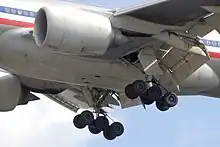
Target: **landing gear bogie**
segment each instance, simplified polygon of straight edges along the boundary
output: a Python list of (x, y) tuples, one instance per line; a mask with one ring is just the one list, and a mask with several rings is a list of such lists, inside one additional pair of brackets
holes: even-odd
[(149, 96), (144, 95), (146, 96), (140, 96), (141, 102), (146, 105), (150, 105), (154, 103), (154, 100), (151, 100), (147, 97)]
[(141, 95), (145, 94), (147, 90), (146, 83), (142, 80), (137, 80), (132, 83), (133, 89), (136, 94)]
[(116, 136), (120, 136), (124, 133), (124, 129), (123, 125), (119, 122), (116, 122), (112, 123), (110, 127), (110, 131)]
[(148, 94), (148, 98), (151, 100), (155, 101), (160, 99), (162, 95), (162, 91), (160, 87), (156, 85), (155, 85), (151, 87), (150, 87), (147, 92)]
[(176, 96), (177, 95), (171, 92), (169, 92), (165, 94), (162, 98), (166, 105), (170, 107), (173, 107), (177, 105), (178, 101), (178, 97)]
[(99, 116), (99, 118), (98, 116), (94, 122), (94, 126), (100, 130), (102, 131), (106, 130), (109, 126), (109, 120), (104, 116)]
[(132, 100), (137, 98), (138, 97), (138, 93), (136, 93), (134, 89), (132, 84), (130, 84), (126, 86), (125, 90), (125, 94), (128, 98)]
[(114, 140), (117, 136), (114, 134), (113, 133), (110, 129), (109, 127), (107, 130), (103, 131), (103, 136), (108, 140)]
[(159, 81), (154, 78), (151, 78), (153, 79), (147, 81), (137, 80), (127, 86), (125, 92), (126, 96), (132, 100), (137, 98), (138, 97), (139, 97), (145, 109), (145, 105), (150, 105), (156, 102), (156, 107), (161, 111), (166, 111), (170, 109), (172, 107), (176, 106), (178, 102), (178, 98), (176, 94), (168, 91), (168, 90), (159, 83)]
[(132, 100), (137, 98), (138, 96), (143, 95), (146, 93), (147, 89), (147, 87), (148, 87), (146, 82), (142, 80), (137, 80), (135, 81), (131, 84), (127, 85), (125, 88), (125, 94), (129, 99), (133, 99)]
[(83, 124), (87, 125), (91, 125), (92, 124), (94, 120), (94, 116), (92, 112), (88, 111), (84, 111), (80, 114), (82, 115), (80, 116), (83, 122)]
[[(122, 124), (118, 122), (110, 124), (109, 120), (111, 120), (114, 122), (109, 116), (107, 112), (103, 109), (103, 103), (107, 103), (108, 104), (107, 100), (108, 96), (115, 96), (119, 99), (119, 95), (115, 91), (107, 89), (91, 87), (83, 87), (82, 91), (89, 106), (92, 106), (94, 111), (92, 112), (87, 110), (82, 112), (82, 113), (75, 116), (73, 120), (73, 123), (76, 128), (81, 129), (85, 128), (87, 126), (88, 129), (90, 133), (95, 134), (99, 134), (103, 132), (104, 137), (109, 140), (113, 140), (117, 137), (122, 135), (124, 131), (124, 128)], [(134, 86), (131, 84), (126, 87), (125, 92), (129, 95), (131, 99), (134, 99), (138, 97), (138, 95), (134, 90)]]
[(151, 100), (155, 101), (159, 99), (162, 95), (162, 91), (160, 87), (159, 88), (158, 84), (154, 84), (151, 82), (146, 82), (142, 80), (137, 80), (135, 81), (131, 84), (127, 85), (125, 88), (125, 94), (128, 98), (134, 100), (132, 99), (136, 99), (139, 96), (147, 96), (149, 100)]
[(84, 124), (82, 119), (80, 115), (76, 115), (73, 120), (73, 123), (76, 128), (81, 129), (85, 128), (86, 126), (86, 124)]
[(163, 111), (168, 111), (170, 107), (166, 105), (164, 101), (158, 100), (160, 101), (156, 101), (156, 106), (158, 110)]
[(121, 136), (124, 132), (124, 128), (122, 124), (119, 122), (115, 122), (113, 123), (108, 127), (109, 128), (104, 131), (103, 132), (104, 137), (108, 140), (112, 140), (116, 138), (117, 137)]
[(98, 114), (97, 118), (95, 120), (93, 113), (89, 111), (83, 111), (82, 113), (75, 116), (73, 120), (74, 126), (79, 129), (82, 129), (88, 126), (88, 130), (93, 134), (100, 134), (102, 131), (104, 136), (107, 140), (113, 140), (117, 137), (121, 136), (124, 132), (124, 128), (122, 124), (119, 122), (113, 122), (110, 126), (108, 118), (104, 115), (102, 115)]
[(89, 131), (93, 134), (98, 134), (102, 131), (100, 129), (96, 128), (97, 127), (93, 125), (89, 125), (88, 127)]
[(75, 116), (73, 120), (73, 123), (76, 128), (81, 129), (85, 128), (88, 124), (89, 125), (93, 124), (94, 120), (94, 116), (92, 112), (88, 111), (86, 111), (82, 112), (82, 113)]

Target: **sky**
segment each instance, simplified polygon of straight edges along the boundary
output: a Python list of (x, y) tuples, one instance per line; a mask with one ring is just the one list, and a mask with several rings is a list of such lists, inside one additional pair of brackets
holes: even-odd
[[(32, 102), (25, 106), (19, 106), (14, 111), (5, 113), (0, 113), (0, 146), (3, 147), (79, 147), (131, 147), (136, 146), (159, 147), (218, 147), (220, 143), (219, 137), (220, 123), (220, 100), (218, 99), (200, 96), (191, 96), (179, 97), (179, 104), (175, 107), (166, 112), (161, 112), (156, 109), (154, 105), (147, 107), (146, 111), (140, 106), (123, 110), (119, 109), (111, 110), (111, 115), (114, 119), (123, 123), (125, 127), (125, 134), (113, 141), (106, 141), (102, 135), (91, 135), (87, 129), (79, 130), (75, 128), (72, 123), (72, 119), (76, 114), (57, 104), (42, 95), (37, 95), (42, 98), (40, 101)], [(139, 3), (142, 0), (126, 0), (122, 1), (95, 0), (84, 0), (79, 2), (101, 5), (107, 7), (121, 7)]]

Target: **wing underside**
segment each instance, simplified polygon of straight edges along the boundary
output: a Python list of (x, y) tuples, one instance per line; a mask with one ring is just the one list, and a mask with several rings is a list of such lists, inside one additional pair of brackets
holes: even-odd
[(192, 0), (194, 1), (188, 0), (158, 0), (154, 1), (150, 1), (144, 4), (132, 7), (125, 9), (119, 9), (115, 14), (115, 16), (126, 15), (146, 21), (147, 21), (159, 24), (168, 25), (184, 25), (189, 22), (203, 17), (210, 14), (211, 12), (203, 8), (203, 6), (220, 6), (220, 1), (218, 0)]
[[(154, 75), (160, 78), (161, 83), (167, 86), (169, 85), (171, 89), (176, 88), (188, 77), (194, 72), (207, 62), (210, 58), (205, 47), (201, 45), (195, 36), (201, 36), (206, 34), (216, 27), (212, 24), (217, 24), (218, 14), (215, 14), (202, 6), (220, 6), (220, 1), (216, 0), (196, 0), (192, 1), (188, 0), (155, 0), (136, 6), (125, 9), (120, 9), (114, 13), (114, 17), (117, 18), (129, 17), (137, 19), (143, 21), (166, 26), (179, 26), (185, 29), (181, 30), (176, 29), (176, 27), (169, 27), (170, 29), (166, 35), (162, 34), (155, 34), (151, 36), (156, 39), (160, 42), (163, 42), (161, 46), (157, 46), (157, 48), (148, 46), (142, 47), (142, 51), (140, 51), (138, 57), (141, 64), (146, 74), (150, 75)], [(122, 108), (126, 108), (134, 106), (141, 104), (140, 100), (134, 101), (128, 100), (121, 92), (119, 100)], [(58, 96), (66, 97), (73, 97), (69, 90)], [(84, 95), (80, 94), (74, 96), (78, 100), (82, 101), (86, 99)], [(181, 36), (183, 31), (191, 31), (185, 36)], [(137, 22), (134, 27), (138, 26)], [(169, 34), (169, 31), (174, 33)], [(205, 21), (209, 23), (204, 24)], [(160, 31), (167, 31), (165, 29)], [(78, 107), (84, 107), (83, 105)], [(190, 36), (191, 38), (186, 38)], [(84, 102), (87, 104), (89, 102)], [(188, 40), (193, 39), (190, 41)]]
[[(218, 0), (153, 0), (139, 5), (117, 10), (114, 15), (113, 22), (115, 26), (121, 29), (146, 34), (152, 34), (152, 38), (157, 39), (159, 43), (163, 42), (162, 46), (146, 46), (141, 49), (138, 56), (140, 62), (147, 75), (153, 75), (160, 78), (160, 82), (167, 86), (173, 90), (179, 91), (179, 85), (203, 65), (210, 59), (208, 52), (204, 44), (200, 42), (200, 37), (203, 37), (214, 29), (220, 30), (219, 20), (220, 18), (220, 1)], [(141, 104), (141, 101), (131, 101), (126, 99), (122, 93), (121, 95), (122, 99), (121, 100), (122, 107), (125, 108)], [(157, 44), (156, 40), (155, 44)]]

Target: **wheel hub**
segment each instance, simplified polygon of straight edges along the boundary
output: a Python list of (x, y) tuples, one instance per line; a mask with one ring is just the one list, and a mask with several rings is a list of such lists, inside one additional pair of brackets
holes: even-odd
[(177, 105), (178, 101), (178, 100), (177, 96), (173, 93), (170, 92), (168, 93), (164, 96), (165, 103), (170, 107), (173, 107)]
[(141, 91), (144, 91), (145, 89), (144, 90), (145, 86), (142, 84), (136, 85), (138, 87), (135, 87)]
[(174, 97), (170, 96), (169, 99), (172, 103), (173, 102), (175, 101)]
[(145, 93), (147, 89), (146, 88), (146, 83), (144, 81), (140, 80), (137, 80), (132, 83), (132, 84), (134, 88), (134, 92), (138, 94), (139, 95), (141, 95)]

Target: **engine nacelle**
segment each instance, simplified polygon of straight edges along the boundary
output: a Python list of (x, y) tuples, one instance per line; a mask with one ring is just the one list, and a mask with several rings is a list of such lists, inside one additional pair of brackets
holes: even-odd
[(28, 89), (22, 86), (19, 80), (16, 76), (9, 74), (0, 77), (0, 112), (3, 112), (10, 111), (14, 110), (16, 106), (20, 105), (24, 105), (31, 101), (39, 100), (40, 99), (33, 95), (32, 95)]
[(0, 78), (0, 111), (10, 111), (14, 109), (18, 104), (22, 95), (22, 90), (20, 82), (17, 77), (9, 74), (1, 77)]
[(101, 55), (105, 53), (109, 47), (116, 43), (119, 44), (127, 40), (123, 35), (118, 32), (116, 34), (112, 27), (110, 20), (106, 17), (99, 14), (78, 9), (79, 8), (68, 7), (62, 6), (64, 7), (45, 7), (40, 9), (37, 14), (35, 21), (34, 36), (36, 43), (40, 48), (46, 46), (51, 48), (56, 51), (74, 54), (97, 55)]

